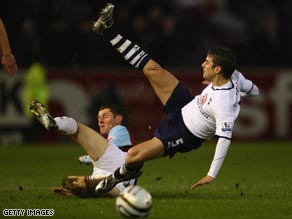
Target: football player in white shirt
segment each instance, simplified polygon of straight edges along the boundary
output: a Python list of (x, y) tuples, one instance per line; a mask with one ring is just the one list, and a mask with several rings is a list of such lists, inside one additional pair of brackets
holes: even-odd
[(245, 79), (241, 73), (235, 70), (236, 64), (236, 58), (233, 52), (227, 47), (217, 47), (209, 51), (205, 60), (202, 65), (203, 71), (203, 79), (209, 83), (200, 95), (194, 97), (175, 76), (162, 67), (156, 62), (136, 44), (116, 32), (113, 28), (113, 15), (114, 5), (108, 3), (107, 6), (103, 9), (99, 18), (93, 25), (93, 31), (100, 35), (103, 35), (111, 44), (124, 58), (129, 64), (143, 71), (164, 107), (165, 115), (156, 130), (153, 138), (134, 146), (128, 151), (125, 164), (120, 167), (110, 176), (98, 183), (95, 190), (97, 194), (102, 194), (110, 190), (118, 183), (140, 175), (143, 162), (164, 156), (168, 156), (172, 157), (176, 152), (187, 152), (199, 148), (204, 140), (213, 138), (214, 136), (218, 137), (214, 158), (208, 173), (202, 178), (192, 185), (192, 189), (211, 182), (215, 179), (226, 155), (228, 148), (230, 144), (235, 121), (240, 111), (240, 93), (253, 96), (259, 94), (258, 88), (249, 80)]

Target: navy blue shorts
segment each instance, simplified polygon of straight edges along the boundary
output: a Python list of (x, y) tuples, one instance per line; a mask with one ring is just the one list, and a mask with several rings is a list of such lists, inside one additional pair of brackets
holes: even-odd
[(164, 107), (165, 116), (157, 128), (154, 135), (163, 142), (165, 149), (165, 156), (170, 155), (168, 156), (173, 157), (175, 153), (179, 152), (183, 153), (199, 148), (204, 140), (195, 136), (188, 130), (183, 121), (181, 109), (188, 103), (195, 98), (180, 82), (175, 89)]

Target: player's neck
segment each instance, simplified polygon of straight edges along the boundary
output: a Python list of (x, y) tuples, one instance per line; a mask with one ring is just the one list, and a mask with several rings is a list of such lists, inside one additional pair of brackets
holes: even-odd
[(228, 79), (227, 79), (221, 76), (217, 77), (215, 77), (212, 82), (213, 85), (216, 86), (221, 86), (225, 84), (230, 80)]

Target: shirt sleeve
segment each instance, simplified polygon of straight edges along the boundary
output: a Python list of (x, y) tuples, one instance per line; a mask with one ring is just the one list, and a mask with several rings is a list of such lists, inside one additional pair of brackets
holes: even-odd
[(227, 153), (229, 147), (231, 142), (229, 139), (221, 138), (219, 138), (217, 143), (215, 152), (213, 160), (210, 167), (209, 171), (207, 175), (213, 177), (215, 179), (222, 165)]
[[(216, 122), (216, 128), (215, 135), (217, 135), (219, 137), (223, 137), (231, 140), (233, 131), (234, 125), (234, 121), (235, 115), (236, 113), (230, 104), (231, 103), (221, 104), (218, 102), (217, 106), (214, 113)], [(224, 99), (228, 99), (224, 101), (228, 101), (233, 102), (235, 101), (230, 99), (232, 98), (228, 96), (223, 96)]]
[(259, 90), (257, 86), (250, 80), (245, 78), (242, 73), (236, 70), (235, 71), (232, 76), (233, 77), (238, 81), (239, 87), (241, 94), (240, 94), (242, 97), (247, 96), (255, 96), (259, 95)]
[(127, 146), (132, 145), (131, 138), (130, 140), (130, 135), (126, 127), (121, 125), (116, 125), (118, 126), (113, 127), (110, 131), (107, 139), (109, 142), (114, 144), (118, 147)]

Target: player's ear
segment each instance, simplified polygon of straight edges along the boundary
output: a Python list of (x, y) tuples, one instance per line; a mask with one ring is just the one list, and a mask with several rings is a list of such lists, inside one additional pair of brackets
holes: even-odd
[(122, 123), (123, 117), (122, 115), (117, 115), (116, 118), (116, 122), (120, 124)]
[(222, 67), (219, 65), (218, 64), (215, 68), (215, 71), (217, 74), (221, 72), (222, 71)]

